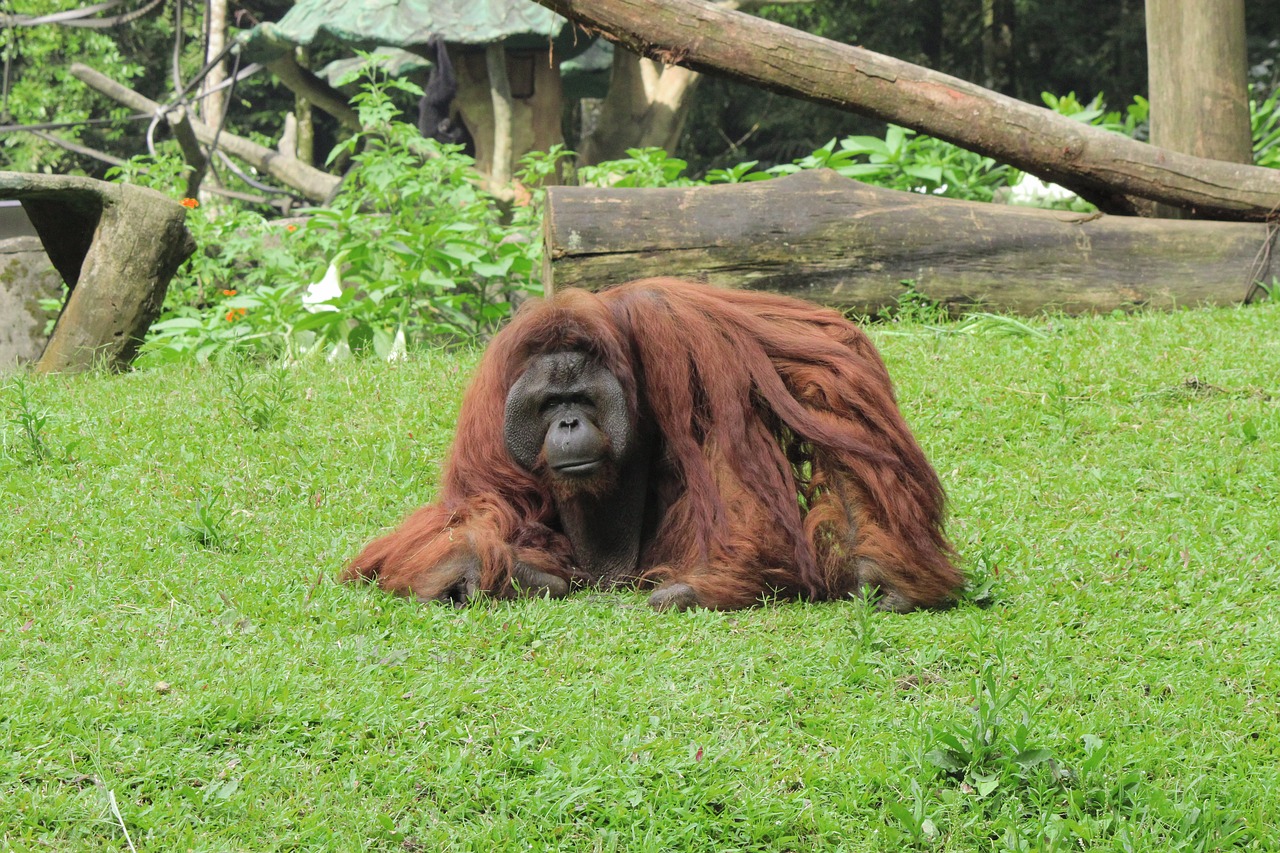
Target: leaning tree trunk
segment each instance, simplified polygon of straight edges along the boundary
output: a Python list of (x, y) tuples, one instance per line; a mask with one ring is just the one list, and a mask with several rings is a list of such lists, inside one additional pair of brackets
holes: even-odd
[(753, 85), (900, 124), (994, 158), (1070, 188), (1108, 212), (1136, 213), (1135, 197), (1178, 206), (1206, 219), (1265, 220), (1280, 206), (1280, 171), (1199, 158), (1155, 147), (998, 94), (971, 83), (859, 48), (848, 46), (697, 0), (539, 0), (541, 4), (586, 26), (605, 31), (629, 49), (665, 62), (725, 75)]
[(660, 147), (672, 152), (679, 141), (687, 114), (691, 95), (701, 77), (698, 73), (678, 65), (665, 65), (616, 46), (613, 55), (609, 89), (602, 105), (597, 128), (582, 144), (582, 160), (589, 164), (623, 158), (629, 148)]
[(68, 287), (69, 294), (36, 368), (39, 373), (81, 371), (99, 363), (116, 370), (129, 365), (150, 325), (160, 311), (169, 281), (177, 268), (196, 248), (184, 224), (186, 208), (155, 191), (126, 184), (112, 184), (84, 177), (0, 172), (0, 198), (20, 200), (50, 259)]

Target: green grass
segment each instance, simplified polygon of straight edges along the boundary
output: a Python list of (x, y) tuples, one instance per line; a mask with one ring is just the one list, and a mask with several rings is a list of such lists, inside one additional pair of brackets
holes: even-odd
[(952, 538), (992, 605), (894, 617), (850, 604), (783, 604), (734, 613), (651, 613), (640, 594), (601, 594), (455, 610), (416, 604), (333, 582), (337, 569), (367, 539), (431, 497), (473, 355), (425, 354), (398, 366), (367, 361), (293, 369), (168, 368), (128, 375), (9, 379), (0, 397), (0, 543), (0, 850), (177, 850), (1133, 850), (1280, 849), (1280, 305), (1035, 323), (1045, 337), (888, 326), (873, 331), (895, 376), (905, 411), (950, 490)]

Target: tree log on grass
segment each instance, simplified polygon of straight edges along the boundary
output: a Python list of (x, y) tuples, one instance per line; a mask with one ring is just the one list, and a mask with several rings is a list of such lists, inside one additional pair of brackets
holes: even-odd
[(1200, 218), (1258, 221), (1274, 215), (1280, 205), (1280, 170), (1208, 160), (1164, 150), (1007, 97), (962, 80), (857, 47), (848, 46), (700, 0), (537, 0), (540, 4), (590, 28), (601, 30), (630, 50), (665, 62), (726, 76), (770, 90), (889, 121), (959, 145), (1066, 187), (1111, 213), (1137, 213), (1142, 198), (1183, 208)]
[(821, 169), (754, 183), (659, 189), (548, 188), (545, 228), (548, 288), (601, 287), (632, 279), (658, 275), (695, 278), (727, 286), (771, 290), (870, 315), (894, 304), (910, 280), (918, 292), (957, 312), (977, 308), (1028, 314), (1050, 309), (1082, 314), (1143, 306), (1166, 307), (1241, 303), (1255, 278), (1267, 282), (1276, 272), (1257, 266), (1270, 235), (1267, 224), (1133, 218), (968, 202), (878, 188)]

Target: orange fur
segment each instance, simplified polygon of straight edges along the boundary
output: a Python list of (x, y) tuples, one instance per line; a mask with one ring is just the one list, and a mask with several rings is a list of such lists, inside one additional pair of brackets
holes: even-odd
[(672, 279), (647, 279), (595, 293), (571, 289), (525, 306), (492, 342), (463, 401), (457, 435), (437, 503), (416, 511), (396, 530), (370, 544), (346, 569), (345, 578), (375, 578), (385, 589), (435, 600), (450, 586), (459, 554), (472, 553), (480, 562), (481, 588), (500, 596), (512, 595), (511, 573), (517, 561), (568, 580), (591, 583), (574, 570), (571, 543), (557, 528), (555, 502), (547, 485), (515, 464), (503, 444), (502, 423), (506, 394), (533, 355), (562, 350), (584, 351), (613, 373), (627, 392), (631, 417), (649, 419), (660, 438), (650, 485), (661, 512), (656, 531), (642, 545), (640, 564), (626, 583), (688, 583), (703, 607), (743, 607), (766, 595), (841, 598), (870, 585), (882, 589), (885, 606), (901, 610), (946, 603), (962, 583), (943, 531), (944, 490), (897, 408), (888, 371), (866, 335), (837, 312), (776, 294), (721, 289)]

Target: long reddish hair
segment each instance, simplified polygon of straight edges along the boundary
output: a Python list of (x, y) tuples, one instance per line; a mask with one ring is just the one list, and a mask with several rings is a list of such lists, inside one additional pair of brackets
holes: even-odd
[[(526, 304), (491, 343), (463, 400), (455, 441), (437, 501), (411, 516), (399, 530), (372, 543), (348, 567), (348, 576), (377, 577), (384, 587), (430, 597), (431, 588), (415, 578), (465, 543), (480, 560), (485, 588), (502, 591), (515, 559), (568, 578), (574, 574), (570, 544), (556, 529), (554, 500), (548, 486), (516, 464), (504, 448), (502, 422), (507, 394), (533, 355), (569, 350), (587, 353), (615, 375), (626, 392), (630, 417), (650, 420), (660, 444), (652, 488), (668, 509), (640, 570), (657, 570), (656, 580), (678, 576), (688, 564), (771, 556), (771, 585), (821, 599), (846, 594), (858, 578), (851, 562), (868, 558), (927, 603), (940, 603), (960, 583), (943, 530), (944, 495), (940, 482), (898, 409), (887, 369), (865, 334), (835, 311), (771, 293), (722, 289), (673, 279), (644, 279), (599, 292), (569, 290)], [(742, 501), (752, 501), (752, 530), (734, 515)], [(734, 483), (731, 508), (725, 483)]]

